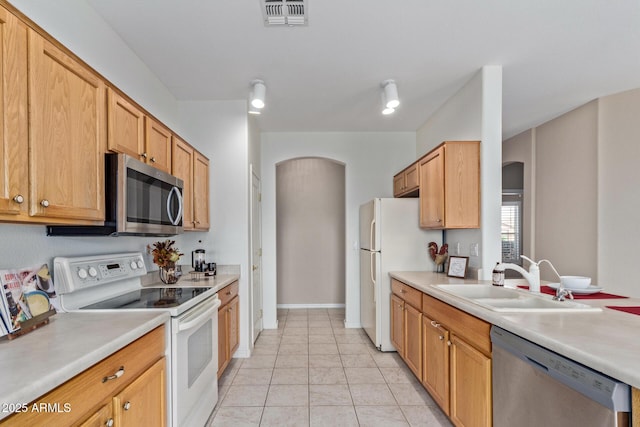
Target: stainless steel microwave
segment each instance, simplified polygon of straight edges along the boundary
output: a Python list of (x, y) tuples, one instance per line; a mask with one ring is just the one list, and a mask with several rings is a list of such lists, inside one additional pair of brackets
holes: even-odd
[(47, 226), (47, 235), (54, 236), (107, 235), (113, 236), (126, 235), (155, 236), (169, 236), (182, 233), (183, 229), (183, 181), (176, 177), (127, 155), (110, 153), (105, 155), (105, 222), (103, 226)]

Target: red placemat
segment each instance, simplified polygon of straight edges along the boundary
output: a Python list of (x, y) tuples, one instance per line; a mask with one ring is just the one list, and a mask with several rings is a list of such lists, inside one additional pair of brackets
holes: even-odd
[(637, 315), (640, 315), (640, 307), (638, 306), (627, 306), (629, 307), (621, 306), (606, 306), (606, 308), (610, 308), (611, 309), (620, 311)]
[[(601, 292), (591, 294), (583, 295), (573, 294), (574, 299), (623, 299), (629, 297), (612, 294)], [(556, 290), (548, 286), (544, 285), (541, 288), (541, 293), (552, 295), (556, 295)], [(528, 286), (517, 286), (523, 289), (528, 289)]]

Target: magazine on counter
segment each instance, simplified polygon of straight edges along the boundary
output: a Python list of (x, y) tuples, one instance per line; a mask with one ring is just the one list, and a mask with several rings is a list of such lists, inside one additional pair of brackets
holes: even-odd
[(29, 268), (0, 270), (0, 282), (2, 286), (2, 303), (0, 308), (5, 328), (9, 334), (20, 329), (22, 322), (49, 311), (54, 308), (52, 301), (56, 296), (53, 284), (47, 264), (42, 264)]

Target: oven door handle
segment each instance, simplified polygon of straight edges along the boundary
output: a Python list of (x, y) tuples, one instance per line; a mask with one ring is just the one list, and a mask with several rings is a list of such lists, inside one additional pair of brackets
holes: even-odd
[[(168, 217), (172, 225), (177, 226), (182, 218), (183, 202), (178, 187), (173, 187), (170, 192), (167, 198), (167, 204), (166, 208)], [(172, 218), (171, 211), (171, 203), (173, 195), (177, 198), (178, 204), (178, 212), (175, 218), (176, 219)]]
[(187, 314), (184, 318), (180, 319), (178, 326), (178, 330), (181, 332), (198, 327), (207, 321), (218, 309), (221, 303), (219, 299), (216, 298), (214, 304), (203, 304), (199, 307), (194, 308), (191, 312)]

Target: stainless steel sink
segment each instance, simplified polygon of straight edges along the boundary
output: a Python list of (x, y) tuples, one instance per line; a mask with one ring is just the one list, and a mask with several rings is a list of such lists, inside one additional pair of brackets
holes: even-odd
[(497, 287), (490, 285), (432, 285), (433, 287), (465, 300), (481, 306), (487, 309), (498, 312), (599, 312), (603, 309), (572, 301), (555, 301), (549, 295), (533, 294), (523, 290), (501, 287)]

